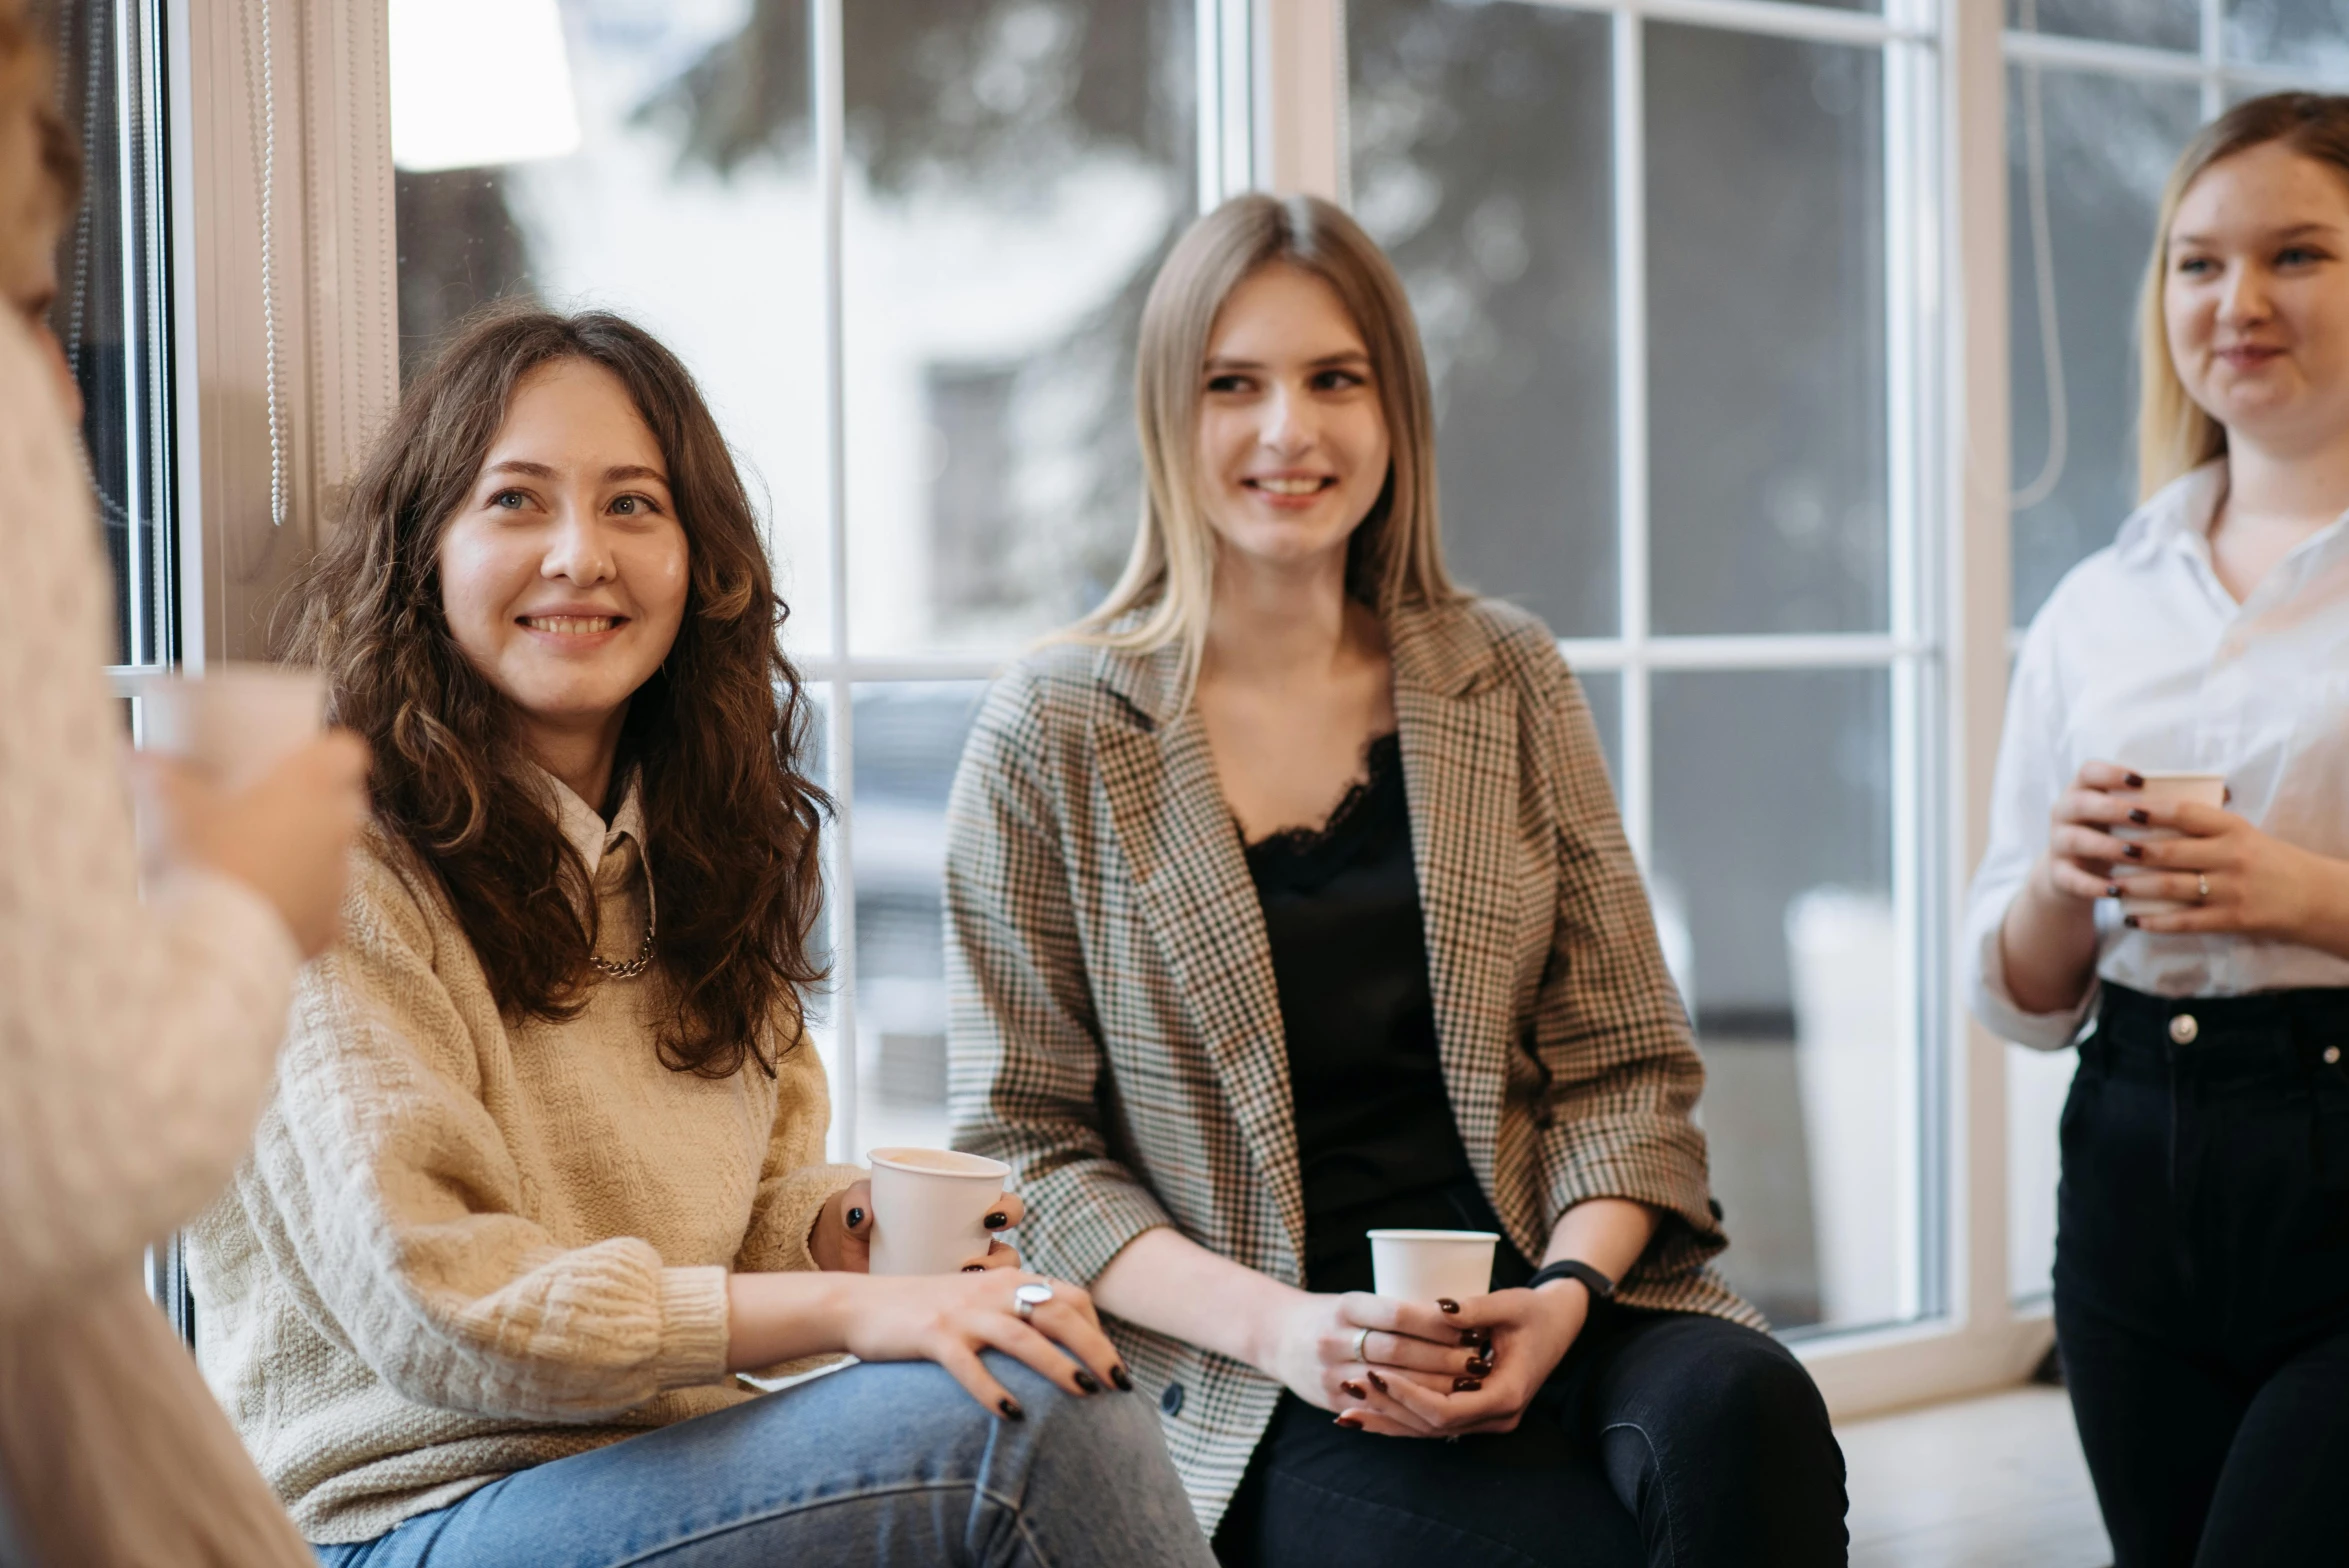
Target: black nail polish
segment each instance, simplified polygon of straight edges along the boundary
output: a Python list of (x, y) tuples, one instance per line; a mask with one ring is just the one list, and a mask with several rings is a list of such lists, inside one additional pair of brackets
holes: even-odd
[(1007, 1211), (999, 1211), (987, 1215), (984, 1221), (985, 1228), (992, 1230), (998, 1230), (1006, 1227), (1009, 1223)]
[(1451, 1298), (1438, 1298), (1436, 1304), (1440, 1310), (1447, 1314), (1457, 1314), (1460, 1310), (1459, 1304)]
[(2142, 808), (2132, 808), (2127, 815), (2132, 823), (2143, 825), (2150, 823), (2150, 814)]
[(1086, 1395), (1096, 1395), (1102, 1391), (1102, 1385), (1087, 1371), (1078, 1368), (1073, 1374), (1073, 1381)]
[(1113, 1382), (1121, 1391), (1132, 1392), (1135, 1386), (1129, 1373), (1123, 1364), (1112, 1366), (1110, 1375)]
[(985, 1273), (987, 1271), (983, 1265), (974, 1264), (964, 1266), (960, 1272), (973, 1273)]
[(1024, 1409), (1012, 1398), (1007, 1396), (999, 1401), (998, 1407), (1004, 1418), (1014, 1421), (1023, 1421), (1025, 1417)]
[(1472, 1330), (1460, 1330), (1459, 1335), (1459, 1341), (1462, 1346), (1481, 1346), (1483, 1342), (1478, 1331)]
[(1342, 1381), (1340, 1385), (1342, 1392), (1357, 1400), (1366, 1397), (1364, 1389), (1358, 1384), (1351, 1381)]
[(2118, 883), (2107, 884), (2105, 891), (2105, 897), (2117, 899), (2122, 896), (2122, 890)]
[(2124, 916), (2124, 925), (2131, 929), (2141, 929), (2141, 923), (2138, 916), (2133, 915)]
[(2145, 780), (2139, 773), (2130, 772), (2125, 775), (2125, 782), (2127, 787), (2133, 790), (2142, 789), (2145, 784)]
[(2124, 845), (2124, 852), (2127, 857), (2134, 860), (2143, 860), (2145, 853), (2143, 847), (2139, 844), (2132, 842)]
[(853, 1230), (863, 1223), (865, 1216), (864, 1210), (860, 1207), (851, 1207), (847, 1212), (846, 1221), (849, 1228)]
[(1387, 1383), (1383, 1380), (1375, 1370), (1368, 1370), (1366, 1374), (1371, 1387), (1381, 1394), (1385, 1394), (1389, 1391)]
[(1480, 1380), (1470, 1377), (1457, 1377), (1454, 1382), (1454, 1392), (1472, 1392), (1481, 1390), (1482, 1385)]

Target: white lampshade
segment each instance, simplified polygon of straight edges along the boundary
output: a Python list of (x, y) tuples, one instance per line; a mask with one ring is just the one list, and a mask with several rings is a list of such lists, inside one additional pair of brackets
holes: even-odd
[(389, 34), (393, 154), (396, 167), (416, 172), (507, 164), (563, 156), (579, 148), (581, 132), (557, 0), (389, 0)]

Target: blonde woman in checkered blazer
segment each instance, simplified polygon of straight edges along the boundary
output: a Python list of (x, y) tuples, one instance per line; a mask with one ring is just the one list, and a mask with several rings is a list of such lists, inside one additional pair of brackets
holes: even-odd
[[(1430, 391), (1410, 311), (1391, 266), (1356, 225), (1322, 201), (1244, 196), (1200, 221), (1170, 256), (1144, 311), (1136, 392), (1149, 495), (1131, 564), (1101, 611), (997, 681), (976, 724), (950, 806), (947, 882), (956, 1143), (1012, 1162), (1030, 1208), (1022, 1240), (1035, 1266), (1091, 1285), (1137, 1377), (1158, 1397), (1174, 1456), (1224, 1563), (1817, 1564), (1844, 1560), (1842, 1459), (1808, 1376), (1707, 1265), (1724, 1244), (1692, 1109), (1703, 1078), (1619, 824), (1583, 695), (1536, 619), (1453, 588), (1438, 552)], [(1368, 1227), (1493, 1230), (1502, 1236), (1490, 1294), (1423, 1305), (1370, 1295)]]

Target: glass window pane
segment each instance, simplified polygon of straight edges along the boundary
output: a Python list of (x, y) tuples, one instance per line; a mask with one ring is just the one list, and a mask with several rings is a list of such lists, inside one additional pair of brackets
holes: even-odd
[(474, 11), (454, 3), (394, 5), (390, 38), (403, 372), (411, 372), (447, 326), (484, 301), (515, 295), (558, 309), (613, 308), (657, 334), (692, 369), (766, 510), (794, 648), (823, 648), (829, 635), (820, 225), (810, 147), (806, 6), (799, 0), (520, 0), (504, 7), (497, 48), (480, 38)]
[(2007, 0), (2007, 26), (2020, 30), (2193, 52), (2199, 49), (2200, 20), (2198, 0)]
[[(2110, 540), (2135, 504), (2134, 432), (2136, 308), (2162, 184), (2178, 151), (2200, 121), (2198, 90), (2195, 86), (2017, 66), (2009, 71), (2011, 473), (2020, 499), (2042, 498), (2015, 511), (2012, 534), (2012, 610), (2015, 625), (2026, 625), (2065, 571)], [(2034, 75), (2041, 108), (2056, 340), (2060, 346), (2067, 440), (2060, 467), (2048, 469), (2051, 425), (2025, 131)]]
[(1784, 1328), (1888, 1322), (1916, 1315), (1920, 1214), (1914, 1033), (1898, 1016), (1899, 939), (1891, 898), (1891, 686), (1884, 670), (1658, 673), (1653, 679), (1654, 891), (1665, 948), (1687, 953), (1679, 969), (1710, 1075), (1701, 1110), (1732, 1245), (1721, 1261), (1725, 1276)]
[(2051, 1294), (2057, 1209), (2056, 1199), (2059, 1158), (2057, 1127), (2078, 1059), (2077, 1051), (2044, 1052), (2011, 1045), (2007, 1047), (2008, 1182), (2008, 1265), (2010, 1298), (2018, 1302), (2040, 1302)]
[(946, 802), (955, 770), (985, 687), (983, 682), (861, 683), (854, 689), (852, 852), (856, 900), (856, 1041), (859, 1087), (856, 1159), (872, 1147), (901, 1143), (943, 1147), (946, 1141), (946, 1021), (942, 905)]
[(1197, 171), (1192, 0), (925, 0), (844, 7), (851, 153), (845, 215), (848, 465), (853, 645), (869, 653), (1011, 648), (1093, 607), (1121, 568), (1132, 541), (1140, 482), (1129, 385), (1141, 304), (1162, 254), (1195, 214)]
[(1576, 671), (1576, 677), (1582, 689), (1603, 749), (1610, 778), (1620, 805), (1621, 788), (1622, 676), (1616, 671)]
[(1745, 35), (1713, 28), (1654, 25), (1647, 29), (1651, 531), (1655, 629), (1673, 634), (1880, 630), (1886, 623), (1886, 402), (1882, 69), (1878, 51)]
[(1442, 0), (1351, 0), (1346, 11), (1353, 210), (1394, 258), (1412, 297), (1436, 386), (1445, 544), (1450, 567), (1468, 584), (1526, 605), (1562, 636), (1605, 636), (1619, 629), (1616, 532), (1615, 305), (1611, 203), (1611, 51), (1609, 19), (1543, 5)]
[(2305, 68), (2334, 80), (2349, 70), (2349, 0), (2226, 0), (2224, 46), (2229, 59), (2266, 64)]
[(49, 316), (84, 400), (82, 436), (115, 590), (111, 663), (156, 664), (175, 658), (168, 500), (170, 464), (162, 231), (167, 215), (161, 181), (160, 6), (48, 4), (34, 9), (57, 54), (59, 109), (84, 157), (84, 192), (55, 256), (58, 291)]

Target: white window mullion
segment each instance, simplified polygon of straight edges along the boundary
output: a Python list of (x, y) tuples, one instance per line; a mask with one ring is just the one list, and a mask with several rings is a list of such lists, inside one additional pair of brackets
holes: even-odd
[(1649, 445), (1643, 33), (1640, 15), (1626, 8), (1612, 16), (1613, 207), (1616, 323), (1619, 640), (1622, 649), (1620, 795), (1626, 837), (1643, 871), (1651, 865), (1653, 819), (1651, 682), (1645, 654), (1649, 631)]
[(859, 1070), (856, 1012), (856, 896), (853, 859), (853, 686), (850, 673), (849, 538), (846, 487), (845, 366), (843, 225), (845, 160), (843, 0), (811, 0), (811, 90), (822, 238), (826, 512), (829, 544), (830, 679), (827, 724), (828, 787), (838, 807), (829, 842), (827, 903), (832, 937), (833, 1037), (832, 1084), (834, 1156), (842, 1160), (858, 1160)]

